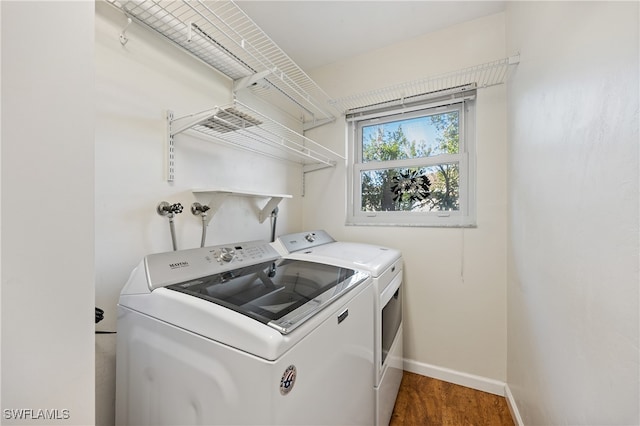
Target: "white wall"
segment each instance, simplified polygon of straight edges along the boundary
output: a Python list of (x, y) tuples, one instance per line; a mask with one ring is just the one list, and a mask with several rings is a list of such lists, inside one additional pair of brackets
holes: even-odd
[[(434, 375), (446, 370), (508, 382), (525, 424), (638, 424), (638, 310), (638, 3), (509, 3), (506, 23), (501, 13), (316, 70), (312, 76), (333, 96), (340, 97), (493, 60), (521, 51), (523, 60), (509, 86), (509, 155), (507, 160), (505, 86), (478, 91), (478, 229), (344, 227), (345, 193), (344, 165), (308, 174), (304, 202), (300, 168), (185, 136), (178, 141), (176, 183), (164, 181), (164, 110), (185, 114), (230, 101), (229, 81), (134, 24), (128, 31), (129, 43), (122, 47), (118, 37), (126, 19), (107, 5), (88, 2), (2, 2), (0, 7), (2, 51), (1, 252), (2, 408), (70, 409), (68, 424), (91, 424), (94, 420), (94, 374), (92, 310), (94, 303), (107, 311), (99, 330), (114, 330), (117, 296), (131, 270), (146, 253), (171, 249), (167, 221), (154, 212), (158, 201), (182, 202), (186, 211), (176, 219), (179, 247), (196, 247), (200, 238), (199, 221), (188, 212), (192, 187), (221, 186), (295, 195), (281, 205), (280, 233), (323, 227), (339, 239), (378, 243), (400, 248), (405, 255), (406, 353), (411, 368)], [(268, 223), (258, 224), (255, 214), (263, 199), (230, 199), (209, 225), (207, 244), (269, 237)], [(114, 336), (101, 334), (95, 338), (95, 423), (113, 424)], [(309, 136), (340, 152), (344, 150), (344, 122), (315, 129)], [(509, 342), (507, 359), (506, 318), (507, 240), (509, 244)], [(549, 191), (561, 180), (563, 192)], [(26, 22), (39, 31), (24, 31)], [(42, 267), (32, 268), (34, 255)], [(95, 88), (91, 79), (95, 60)]]
[[(282, 200), (277, 224), (279, 233), (298, 231), (301, 227), (302, 167), (182, 134), (176, 137), (176, 182), (168, 183), (165, 179), (165, 110), (173, 110), (176, 117), (231, 103), (231, 80), (189, 56), (138, 24), (131, 25), (125, 34), (129, 40), (125, 46), (120, 45), (119, 36), (127, 18), (108, 4), (99, 1), (96, 5), (95, 42), (96, 93), (96, 181), (95, 194), (96, 214), (96, 304), (105, 310), (105, 318), (96, 328), (112, 332), (116, 327), (116, 305), (120, 291), (132, 270), (146, 254), (172, 250), (168, 219), (157, 214), (156, 207), (160, 201), (183, 204), (185, 211), (174, 218), (179, 249), (200, 247), (201, 220), (189, 212), (194, 200), (206, 204), (211, 199), (192, 195), (192, 188), (227, 188), (277, 194), (291, 194), (294, 198)], [(257, 213), (268, 201), (264, 198), (229, 197), (211, 221), (207, 231), (207, 245), (270, 238), (269, 220), (259, 224)], [(96, 340), (97, 424), (114, 424), (115, 363), (115, 335), (97, 335)], [(278, 120), (291, 120), (286, 116), (278, 115)]]
[[(94, 303), (94, 163), (93, 4), (89, 2), (19, 2), (3, 1), (1, 21), (2, 43), (2, 134), (2, 187), (1, 260), (2, 307), (1, 390), (2, 424), (92, 424), (94, 417), (93, 307)], [(53, 416), (59, 420), (44, 419), (38, 416)]]
[[(324, 228), (337, 239), (381, 244), (401, 249), (405, 260), (405, 357), (409, 360), (405, 367), (425, 374), (444, 377), (455, 381), (471, 374), (502, 383), (506, 378), (506, 88), (501, 86), (478, 90), (477, 111), (477, 171), (478, 227), (473, 229), (409, 228), (345, 226), (345, 166), (340, 164), (336, 169), (318, 171), (308, 176), (304, 204), (304, 229)], [(337, 98), (461, 69), (506, 57), (504, 14), (497, 14), (453, 27), (314, 70), (311, 75), (326, 92)], [(321, 127), (309, 133), (310, 137), (339, 152), (345, 152), (345, 120), (338, 120), (334, 125)], [(492, 390), (503, 391), (499, 385)]]
[(524, 424), (619, 425), (639, 425), (639, 223), (638, 97), (639, 93), (639, 10), (637, 2), (511, 2), (507, 9), (507, 49), (521, 51), (521, 61), (509, 85), (509, 201), (508, 338), (508, 383)]

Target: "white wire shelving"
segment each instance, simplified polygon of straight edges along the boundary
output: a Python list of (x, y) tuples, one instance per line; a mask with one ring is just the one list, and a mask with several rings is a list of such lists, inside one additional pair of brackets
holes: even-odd
[[(332, 99), (259, 28), (233, 0), (106, 0), (131, 19), (152, 30), (198, 59), (232, 79), (234, 93), (245, 89), (273, 105), (287, 104), (296, 108), (304, 131), (331, 122), (340, 114), (385, 106), (401, 105), (408, 100), (414, 100), (426, 94), (436, 93), (474, 84), (478, 87), (485, 87), (506, 82), (513, 65), (518, 63), (520, 57), (516, 56), (453, 72), (339, 99)], [(169, 182), (174, 180), (174, 136), (186, 131), (193, 132), (261, 154), (302, 164), (304, 173), (334, 165), (344, 157), (237, 101), (233, 104), (175, 118), (172, 111), (167, 112), (168, 144), (167, 174)], [(121, 44), (126, 44), (128, 23), (120, 35)]]
[(173, 112), (168, 110), (167, 117), (168, 147), (167, 180), (174, 181), (174, 156), (175, 136), (184, 132), (188, 132), (230, 144), (237, 147), (271, 157), (294, 162), (303, 165), (303, 173), (335, 166), (338, 160), (346, 160), (343, 156), (294, 131), (239, 101), (223, 106), (217, 106), (211, 109), (174, 118)]
[[(336, 117), (328, 95), (263, 32), (232, 0), (107, 0), (110, 4), (124, 13), (129, 19), (141, 24), (233, 80), (234, 93), (246, 89), (271, 104), (293, 106), (296, 110), (290, 114), (299, 117), (304, 130), (334, 121)], [(236, 100), (232, 105), (217, 106), (212, 109), (175, 118), (172, 111), (167, 111), (167, 180), (171, 182), (175, 177), (175, 136), (184, 132), (193, 133), (270, 157), (294, 162), (303, 165), (303, 173), (333, 166), (345, 158)], [(126, 33), (128, 23), (119, 37), (123, 45), (129, 42)]]
[(418, 80), (403, 83), (368, 92), (331, 100), (330, 102), (335, 108), (343, 113), (355, 113), (388, 106), (399, 106), (417, 100), (422, 96), (454, 93), (458, 87), (462, 90), (471, 85), (481, 88), (502, 84), (506, 82), (513, 68), (519, 61), (519, 54), (510, 57)]
[[(131, 18), (156, 32), (202, 61), (226, 75), (234, 81), (234, 90), (248, 89), (258, 96), (268, 101), (275, 99), (281, 104), (283, 98), (298, 106), (305, 127), (309, 128), (335, 120), (336, 114), (331, 111), (330, 98), (317, 84), (272, 41), (235, 2), (227, 0), (206, 1), (202, 0), (107, 0)], [(127, 40), (123, 30), (121, 40)]]

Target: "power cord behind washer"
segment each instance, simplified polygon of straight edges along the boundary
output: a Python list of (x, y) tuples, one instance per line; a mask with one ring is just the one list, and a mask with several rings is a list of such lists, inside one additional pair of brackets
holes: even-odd
[[(102, 320), (104, 319), (104, 310), (101, 309), (97, 307), (95, 307), (95, 322), (96, 324)], [(111, 331), (97, 331), (94, 333), (99, 334), (114, 334), (117, 332)]]

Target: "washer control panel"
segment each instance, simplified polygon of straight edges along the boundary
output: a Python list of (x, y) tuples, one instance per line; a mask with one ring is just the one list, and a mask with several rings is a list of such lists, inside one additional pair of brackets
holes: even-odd
[(235, 249), (230, 247), (222, 247), (214, 254), (218, 261), (221, 262), (231, 262), (235, 257)]
[(217, 262), (220, 265), (231, 264), (240, 262), (259, 263), (263, 259), (268, 258), (272, 255), (273, 251), (272, 247), (267, 243), (255, 245), (251, 243), (246, 243), (240, 244), (211, 247), (209, 249), (209, 254), (205, 257), (209, 261)]
[(150, 290), (161, 287), (199, 277), (207, 276), (261, 263), (277, 261), (280, 257), (279, 253), (266, 241), (250, 241), (248, 242), (227, 244), (223, 245), (153, 254), (146, 256), (144, 260)]

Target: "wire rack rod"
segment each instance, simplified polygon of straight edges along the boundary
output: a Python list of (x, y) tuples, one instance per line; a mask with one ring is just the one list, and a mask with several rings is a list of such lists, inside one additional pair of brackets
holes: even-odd
[(366, 108), (372, 106), (397, 102), (401, 103), (405, 99), (431, 93), (439, 92), (474, 84), (480, 88), (506, 83), (513, 66), (519, 62), (519, 55), (514, 56), (479, 65), (466, 68), (456, 71), (438, 75), (419, 80), (407, 82), (392, 86), (368, 92), (337, 99), (329, 101), (338, 109), (343, 112)]

